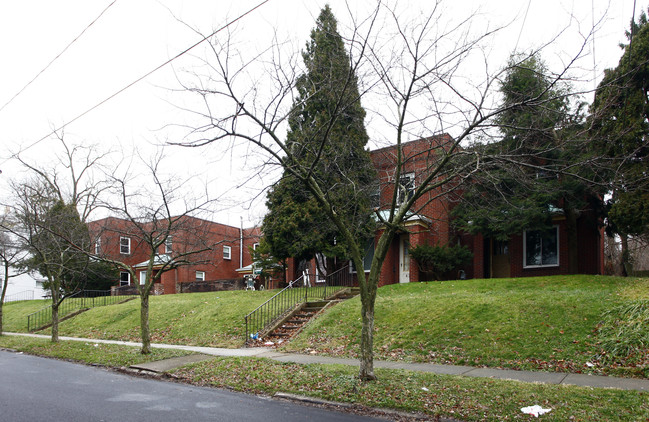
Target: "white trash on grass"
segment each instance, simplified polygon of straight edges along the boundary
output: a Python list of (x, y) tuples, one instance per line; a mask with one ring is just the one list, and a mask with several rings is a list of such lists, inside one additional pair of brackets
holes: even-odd
[(521, 408), (522, 413), (533, 415), (535, 417), (539, 417), (537, 416), (542, 415), (551, 411), (553, 409), (545, 409), (538, 405), (532, 405), (534, 406), (530, 406)]

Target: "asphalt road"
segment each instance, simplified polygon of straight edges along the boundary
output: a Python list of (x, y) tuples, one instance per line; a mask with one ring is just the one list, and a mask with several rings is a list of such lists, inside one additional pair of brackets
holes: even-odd
[(140, 422), (149, 421), (225, 421), (229, 422), (244, 421), (325, 421), (329, 422), (381, 420), (357, 415), (326, 410), (272, 399), (215, 389), (197, 387), (131, 376), (94, 367), (4, 351), (0, 351), (0, 421), (20, 422), (25, 421), (136, 421)]

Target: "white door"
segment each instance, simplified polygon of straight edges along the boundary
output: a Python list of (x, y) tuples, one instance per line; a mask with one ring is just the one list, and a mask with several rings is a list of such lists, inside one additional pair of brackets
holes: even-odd
[(405, 234), (400, 236), (399, 241), (399, 283), (407, 283), (411, 280), (409, 278), (410, 268), (409, 243), (409, 234)]

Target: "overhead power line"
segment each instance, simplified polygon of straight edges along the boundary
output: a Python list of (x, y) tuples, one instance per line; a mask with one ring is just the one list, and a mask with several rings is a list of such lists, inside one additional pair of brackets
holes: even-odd
[(528, 0), (528, 4), (525, 13), (523, 21), (519, 32), (514, 50), (514, 52), (516, 52), (523, 30), (525, 27), (525, 25), (528, 14), (531, 4), (531, 0)]
[(117, 0), (114, 0), (91, 22), (59, 53), (40, 71), (23, 87), (0, 108), (0, 112), (8, 105), (12, 102), (26, 89), (43, 73), (62, 55), (80, 38), (81, 38), (88, 29), (101, 18), (101, 17), (109, 8), (115, 4)]
[[(20, 151), (23, 152), (31, 148), (73, 123), (117, 96), (175, 60), (179, 58), (221, 31), (242, 19), (262, 6), (271, 0), (264, 0), (236, 18), (216, 30), (209, 35), (204, 37), (200, 40), (171, 58), (141, 76), (109, 96), (95, 105), (89, 108), (69, 121), (54, 129), (44, 136)], [(5, 163), (9, 159), (5, 159), (0, 165)]]

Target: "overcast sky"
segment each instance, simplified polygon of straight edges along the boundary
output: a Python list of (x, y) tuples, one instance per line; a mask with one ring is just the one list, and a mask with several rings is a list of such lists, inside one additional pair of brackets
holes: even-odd
[[(260, 1), (198, 0), (20, 0), (0, 3), (0, 34), (3, 65), (0, 69), (0, 189), (12, 178), (18, 177), (18, 166), (10, 154), (22, 148), (32, 160), (51, 161), (52, 139), (43, 139), (54, 128), (63, 126), (198, 41), (200, 37), (192, 29), (207, 34), (256, 5)], [(449, 17), (479, 11), (481, 24), (489, 28), (509, 24), (494, 40), (489, 60), (492, 68), (500, 67), (514, 49), (523, 50), (536, 47), (568, 27), (561, 39), (543, 54), (551, 65), (557, 65), (580, 46), (580, 35), (588, 32), (593, 22), (603, 20), (593, 43), (589, 43), (584, 59), (579, 64), (581, 72), (592, 80), (583, 83), (582, 89), (593, 88), (605, 68), (616, 66), (621, 53), (616, 44), (625, 41), (624, 34), (633, 12), (633, 0), (543, 0), (503, 0), (497, 1), (456, 0), (444, 3)], [(72, 142), (94, 143), (130, 151), (133, 144), (147, 150), (149, 144), (178, 141), (179, 132), (169, 127), (186, 119), (175, 105), (184, 100), (170, 90), (177, 89), (176, 75), (197, 64), (192, 55), (201, 55), (203, 50), (198, 48), (116, 96), (66, 127), (65, 136)], [(271, 0), (237, 24), (239, 35), (260, 46), (269, 41), (270, 30), (274, 28), (295, 40), (296, 45), (303, 47), (321, 7), (327, 2), (319, 0)], [(259, 186), (272, 180), (256, 182), (254, 188), (232, 193), (233, 187), (247, 174), (236, 154), (224, 157), (208, 148), (170, 151), (180, 174), (190, 174), (198, 169), (209, 169), (212, 178), (218, 176), (220, 189), (247, 204)], [(241, 207), (223, 209), (214, 219), (237, 226), (241, 215), (247, 224), (259, 223), (264, 199), (254, 202), (251, 210)], [(342, 33), (350, 24), (345, 3), (339, 0), (330, 0), (330, 4), (340, 22), (339, 27)], [(360, 14), (373, 3), (349, 0), (351, 10)], [(411, 1), (414, 7), (426, 7), (429, 1)], [(637, 3), (636, 16), (648, 5)], [(67, 50), (51, 62), (67, 46)]]

